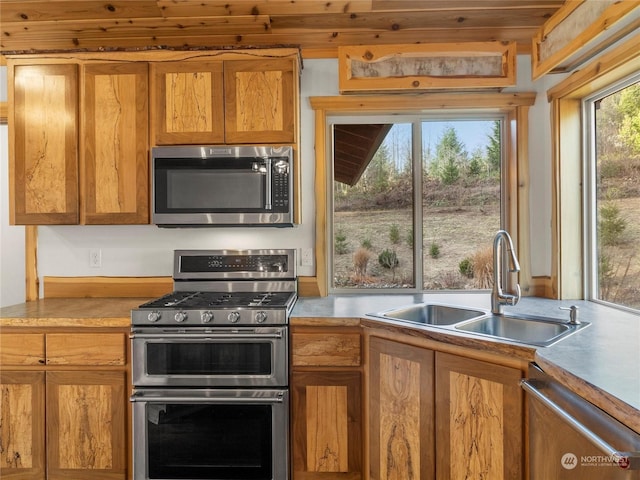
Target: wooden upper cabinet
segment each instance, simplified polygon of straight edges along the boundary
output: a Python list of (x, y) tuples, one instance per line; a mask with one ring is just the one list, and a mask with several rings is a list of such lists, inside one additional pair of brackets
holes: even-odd
[(13, 67), (13, 101), (8, 102), (13, 106), (13, 117), (9, 119), (12, 130), (10, 144), (13, 148), (10, 154), (10, 223), (23, 225), (78, 224), (78, 149), (77, 142), (78, 120), (78, 87), (77, 66), (73, 64), (45, 65), (17, 65)]
[(148, 133), (148, 65), (144, 63), (116, 63), (112, 64), (89, 64), (84, 67), (84, 75), (82, 155), (82, 199), (81, 224), (149, 224)]
[(224, 114), (223, 62), (181, 62), (151, 63), (152, 91), (152, 133), (156, 145), (179, 144), (213, 144), (224, 143)]
[(298, 59), (280, 59), (248, 60), (236, 60), (226, 61), (224, 65), (225, 109), (225, 143), (294, 143), (296, 139), (298, 81), (296, 63)]

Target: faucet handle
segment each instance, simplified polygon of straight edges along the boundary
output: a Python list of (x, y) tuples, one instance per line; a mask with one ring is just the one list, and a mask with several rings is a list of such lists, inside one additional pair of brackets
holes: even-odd
[(519, 301), (521, 297), (521, 290), (520, 285), (516, 283), (515, 288), (516, 290), (515, 294), (509, 295), (508, 298), (508, 304), (512, 306), (516, 306)]
[(567, 310), (570, 312), (569, 317), (570, 315), (570, 319), (568, 323), (572, 325), (577, 325), (581, 324), (581, 322), (578, 318), (578, 310), (579, 310), (578, 306), (574, 305), (573, 305), (569, 307), (559, 307), (559, 309), (563, 310)]

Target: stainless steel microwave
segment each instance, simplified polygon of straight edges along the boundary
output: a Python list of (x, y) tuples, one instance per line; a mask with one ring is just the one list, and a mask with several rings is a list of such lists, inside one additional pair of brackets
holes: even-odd
[(215, 226), (293, 226), (293, 152), (290, 146), (212, 146), (161, 146), (152, 148), (151, 155), (152, 189), (152, 223), (164, 227)]

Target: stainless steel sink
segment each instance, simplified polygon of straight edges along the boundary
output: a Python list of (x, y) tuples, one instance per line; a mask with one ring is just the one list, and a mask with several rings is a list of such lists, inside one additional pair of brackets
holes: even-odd
[(589, 323), (571, 324), (550, 319), (534, 317), (523, 317), (507, 314), (503, 315), (491, 315), (454, 325), (456, 329), (461, 331), (533, 345), (542, 346), (548, 346), (589, 325)]
[(367, 314), (371, 316), (420, 325), (431, 326), (452, 331), (457, 331), (491, 338), (504, 340), (542, 347), (549, 346), (588, 326), (589, 322), (573, 324), (567, 321), (556, 319), (516, 313), (493, 314), (488, 310), (434, 303), (418, 303), (374, 313)]
[(452, 325), (461, 322), (484, 316), (488, 312), (463, 307), (451, 306), (439, 304), (420, 303), (376, 313), (371, 315), (390, 319), (435, 326)]

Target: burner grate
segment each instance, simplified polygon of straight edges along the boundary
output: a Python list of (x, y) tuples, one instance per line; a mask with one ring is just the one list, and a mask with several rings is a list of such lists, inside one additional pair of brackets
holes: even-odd
[(287, 306), (293, 293), (289, 292), (238, 292), (234, 293), (216, 292), (185, 292), (177, 291), (140, 306), (140, 308), (191, 308), (198, 309), (214, 307), (228, 308), (237, 307), (275, 307), (275, 308)]

